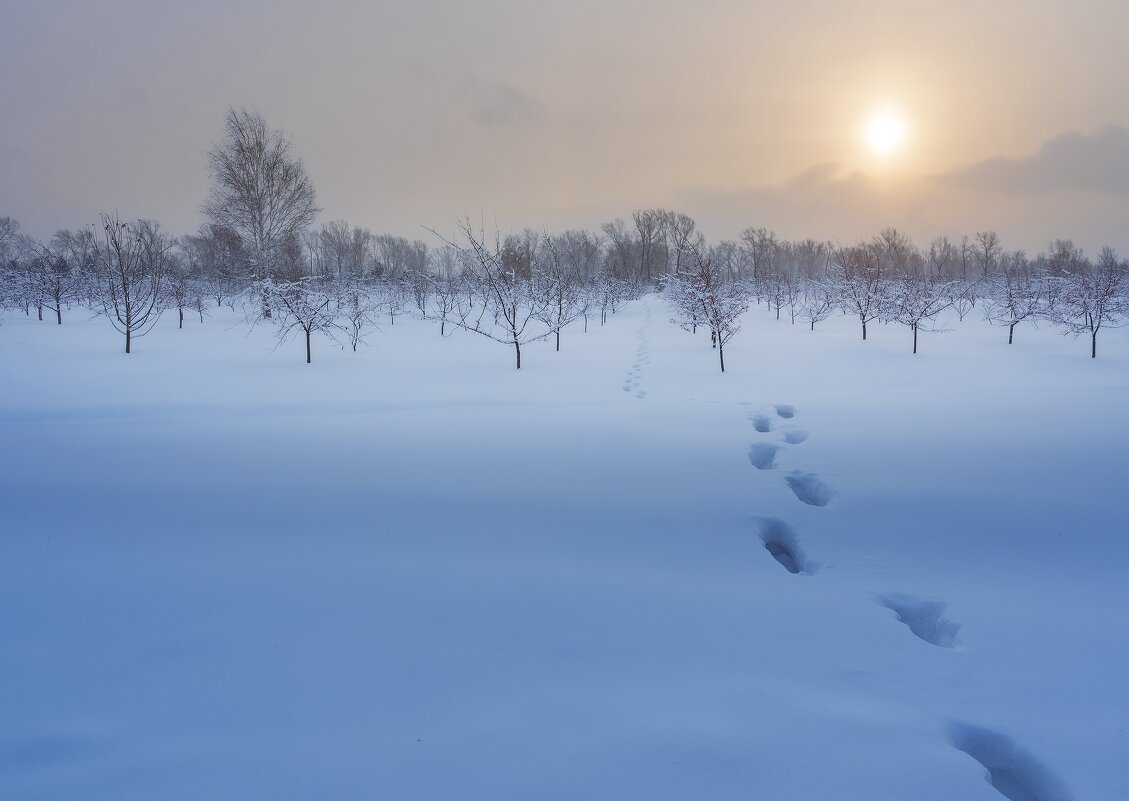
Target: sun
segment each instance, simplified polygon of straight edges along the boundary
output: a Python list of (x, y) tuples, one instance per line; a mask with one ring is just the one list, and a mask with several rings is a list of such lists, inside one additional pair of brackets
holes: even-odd
[(906, 138), (907, 128), (903, 118), (892, 110), (882, 110), (873, 114), (867, 122), (865, 133), (867, 142), (872, 152), (879, 156), (890, 156), (900, 151), (904, 146)]

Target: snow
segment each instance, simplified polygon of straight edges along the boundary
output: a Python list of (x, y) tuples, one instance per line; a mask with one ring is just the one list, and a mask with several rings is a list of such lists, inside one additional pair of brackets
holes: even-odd
[(707, 332), (680, 332), (657, 296), (630, 303), (605, 326), (567, 327), (557, 354), (547, 342), (525, 348), (519, 372), (507, 347), (462, 333), (441, 340), (436, 325), (398, 316), (356, 354), (315, 336), (311, 366), (298, 340), (276, 349), (265, 325), (249, 333), (228, 311), (179, 330), (169, 315), (126, 356), (108, 323), (73, 310), (60, 327), (8, 312), (0, 329), (0, 417), (6, 453), (0, 471), (0, 799), (723, 799), (1012, 800), (1129, 799), (1129, 641), (1125, 480), (1129, 472), (1129, 331), (1105, 331), (1093, 361), (1086, 342), (1021, 325), (1009, 347), (1005, 330), (968, 317), (946, 334), (923, 334), (914, 356), (907, 328), (872, 324), (864, 343), (851, 317), (795, 327), (760, 306), (747, 312), (720, 374)]

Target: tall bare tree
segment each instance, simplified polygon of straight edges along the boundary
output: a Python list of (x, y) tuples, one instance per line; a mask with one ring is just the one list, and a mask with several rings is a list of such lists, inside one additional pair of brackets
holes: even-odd
[[(303, 231), (312, 224), (319, 210), (316, 204), (316, 194), (301, 160), (292, 156), (290, 140), (279, 130), (272, 130), (258, 111), (229, 109), (225, 122), (223, 140), (207, 154), (213, 180), (211, 193), (202, 210), (211, 223), (234, 231), (244, 240), (253, 277), (260, 282), (275, 272), (275, 266), (287, 244), (298, 239)], [(263, 315), (269, 317), (271, 313), (267, 286), (264, 282)]]

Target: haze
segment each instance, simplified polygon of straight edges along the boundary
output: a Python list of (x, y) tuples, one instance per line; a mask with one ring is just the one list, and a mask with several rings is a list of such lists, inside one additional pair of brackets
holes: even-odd
[[(1129, 251), (1129, 58), (1123, 45), (1129, 6), (1116, 2), (1041, 0), (917, 2), (625, 2), (455, 3), (269, 2), (162, 4), (117, 0), (96, 4), (73, 1), (12, 5), (0, 30), (0, 109), (0, 213), (14, 216), (33, 236), (93, 222), (102, 210), (155, 218), (174, 233), (195, 231), (209, 183), (203, 153), (218, 140), (228, 106), (251, 106), (290, 135), (318, 190), (322, 216), (414, 237), (468, 214), (497, 220), (502, 229), (591, 227), (640, 207), (662, 206), (689, 213), (710, 238), (733, 237), (746, 226), (767, 226), (783, 236), (854, 240), (892, 224), (919, 240), (994, 228), (1007, 246), (1039, 250), (1055, 237), (1072, 237), (1090, 253), (1105, 243)], [(880, 159), (865, 145), (866, 120), (883, 107), (895, 109), (907, 123), (906, 143), (900, 151)]]

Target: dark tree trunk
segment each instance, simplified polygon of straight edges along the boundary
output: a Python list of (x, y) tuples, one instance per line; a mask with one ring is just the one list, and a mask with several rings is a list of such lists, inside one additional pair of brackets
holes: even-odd
[(127, 325), (125, 333), (125, 353), (130, 355), (131, 351), (131, 330)]
[(1091, 358), (1096, 358), (1096, 349), (1097, 331), (1093, 331), (1091, 339)]
[(305, 332), (306, 356), (306, 363), (308, 364), (312, 363), (311, 356), (311, 335), (310, 330), (307, 329)]
[(1013, 344), (1013, 333), (1015, 325), (1014, 323), (1009, 326), (1009, 334), (1008, 343), (1009, 345)]
[(38, 320), (41, 321), (43, 320), (43, 307), (37, 304), (37, 308)]
[(178, 325), (178, 329), (183, 329), (184, 316), (184, 312), (183, 307), (178, 307), (178, 312), (179, 318)]
[(57, 324), (61, 325), (62, 320), (61, 315), (61, 302), (55, 309), (57, 317)]
[(913, 336), (913, 354), (917, 354), (918, 329), (916, 325), (912, 326)]
[(718, 347), (719, 353), (719, 357), (721, 372), (724, 373), (725, 371), (723, 346), (720, 342)]
[(865, 341), (867, 338), (867, 325), (866, 321), (865, 316), (860, 314), (860, 318), (862, 326), (862, 339)]
[(515, 346), (516, 362), (516, 368), (520, 370), (521, 366), (521, 357), (520, 344), (515, 341), (514, 346)]
[(560, 349), (560, 331), (558, 327), (555, 332), (555, 347), (557, 353)]

